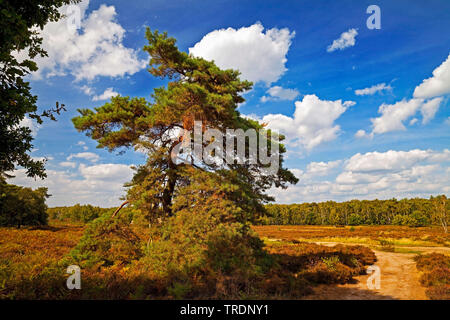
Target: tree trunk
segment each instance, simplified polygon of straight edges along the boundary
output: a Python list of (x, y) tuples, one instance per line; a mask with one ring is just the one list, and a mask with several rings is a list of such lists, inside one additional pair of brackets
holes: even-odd
[[(162, 200), (162, 204), (164, 213), (168, 216), (172, 216), (172, 211), (171, 207), (172, 203), (172, 199), (178, 177), (177, 172), (176, 174), (177, 165), (173, 162), (171, 157), (169, 156), (168, 163), (169, 170), (168, 175), (168, 179), (166, 187), (163, 192)], [(173, 154), (172, 151), (179, 142), (180, 144), (180, 140), (174, 141), (169, 150), (169, 155)]]
[(174, 192), (177, 179), (177, 177), (175, 174), (171, 174), (169, 177), (165, 191), (164, 189), (162, 200), (163, 210), (167, 215), (168, 216), (172, 216), (172, 208), (171, 210), (173, 192)]

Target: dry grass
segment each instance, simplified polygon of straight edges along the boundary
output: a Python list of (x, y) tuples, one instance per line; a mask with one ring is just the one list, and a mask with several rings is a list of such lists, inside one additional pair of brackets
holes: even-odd
[(42, 228), (24, 228), (20, 229), (10, 228), (0, 228), (0, 298), (15, 298), (32, 299), (39, 298), (41, 299), (50, 298), (53, 294), (49, 287), (54, 285), (55, 280), (62, 289), (64, 282), (64, 269), (58, 268), (63, 272), (54, 272), (59, 261), (76, 245), (83, 233), (83, 227), (74, 225), (61, 225)]
[(253, 228), (260, 236), (264, 238), (286, 240), (336, 242), (365, 244), (377, 246), (382, 241), (387, 241), (396, 246), (450, 246), (450, 234), (445, 234), (440, 228), (434, 227), (432, 228), (428, 227), (414, 228), (399, 226), (368, 226), (346, 227), (322, 226), (254, 226)]
[[(85, 228), (79, 225), (58, 223), (46, 228), (37, 229), (30, 228), (24, 229), (0, 228), (0, 298), (5, 299), (145, 299), (175, 298), (186, 288), (170, 287), (170, 281), (160, 281), (149, 276), (148, 272), (140, 272), (139, 268), (127, 266), (116, 265), (106, 268), (82, 269), (82, 290), (69, 291), (65, 285), (66, 275), (63, 260), (79, 241)], [(374, 263), (375, 257), (369, 248), (341, 246), (329, 247), (295, 241), (269, 242), (266, 248), (274, 257), (278, 265), (263, 277), (255, 279), (254, 291), (238, 297), (245, 298), (275, 299), (284, 298), (298, 298), (310, 292), (312, 286), (322, 283), (344, 283), (351, 281), (352, 277), (363, 272), (365, 265)], [(229, 284), (233, 279), (218, 276), (211, 285), (218, 287)], [(197, 297), (208, 298), (201, 291)], [(135, 230), (141, 233), (146, 233), (142, 230)]]
[(442, 254), (434, 253), (416, 256), (417, 269), (421, 271), (422, 275), (420, 279), (421, 284), (427, 288), (426, 293), (429, 298), (435, 300), (450, 300), (450, 257)]
[(55, 260), (60, 259), (69, 252), (71, 248), (75, 246), (83, 233), (83, 227), (74, 225), (61, 225), (41, 228), (24, 228), (20, 229), (10, 228), (0, 228), (0, 257), (1, 261), (8, 260), (17, 263), (35, 261)]

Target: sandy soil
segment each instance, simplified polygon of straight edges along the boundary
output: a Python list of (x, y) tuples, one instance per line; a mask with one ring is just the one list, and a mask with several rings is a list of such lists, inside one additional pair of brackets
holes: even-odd
[[(425, 288), (420, 285), (419, 280), (420, 275), (416, 268), (413, 258), (416, 254), (387, 252), (374, 250), (378, 261), (374, 264), (379, 267), (381, 275), (380, 289), (369, 289), (367, 283), (368, 275), (362, 275), (355, 278), (355, 283), (335, 286), (323, 285), (316, 287), (314, 294), (304, 297), (308, 300), (391, 300), (395, 299), (404, 300), (426, 300)], [(414, 247), (414, 250), (424, 252), (450, 252), (450, 248)], [(338, 243), (319, 243), (327, 245), (334, 245)]]

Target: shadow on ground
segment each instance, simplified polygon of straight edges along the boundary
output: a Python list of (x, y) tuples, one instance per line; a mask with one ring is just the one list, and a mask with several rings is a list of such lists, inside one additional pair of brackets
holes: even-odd
[(305, 297), (301, 300), (397, 300), (397, 298), (387, 295), (381, 294), (375, 290), (371, 290), (356, 288), (341, 287), (338, 285), (321, 285), (313, 289), (314, 293)]

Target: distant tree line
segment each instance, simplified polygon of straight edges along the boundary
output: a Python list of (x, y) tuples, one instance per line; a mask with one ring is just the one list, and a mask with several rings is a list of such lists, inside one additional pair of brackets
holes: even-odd
[(339, 203), (332, 201), (318, 203), (288, 204), (272, 204), (266, 205), (267, 213), (261, 220), (261, 224), (274, 225), (405, 225), (415, 227), (433, 225), (440, 225), (446, 230), (449, 219), (450, 200), (444, 195), (427, 199), (415, 198), (398, 200), (394, 198), (389, 200), (353, 200)]
[[(353, 200), (341, 203), (332, 201), (318, 203), (288, 204), (269, 204), (265, 206), (266, 212), (260, 220), (260, 224), (269, 225), (401, 225), (415, 227), (435, 225), (442, 226), (446, 233), (450, 218), (450, 200), (444, 195), (426, 199), (416, 198), (399, 200), (395, 199), (385, 200)], [(47, 219), (87, 223), (105, 214), (114, 212), (117, 208), (103, 208), (90, 205), (81, 205), (47, 208), (44, 201), (48, 196), (46, 187), (34, 190), (4, 183), (0, 185), (0, 226), (43, 225), (47, 225)], [(131, 213), (131, 207), (123, 210)]]
[(49, 218), (54, 220), (58, 220), (76, 222), (81, 222), (86, 223), (91, 221), (108, 212), (112, 212), (116, 209), (112, 208), (103, 208), (90, 205), (83, 205), (77, 204), (73, 206), (56, 207), (50, 208), (47, 211)]

